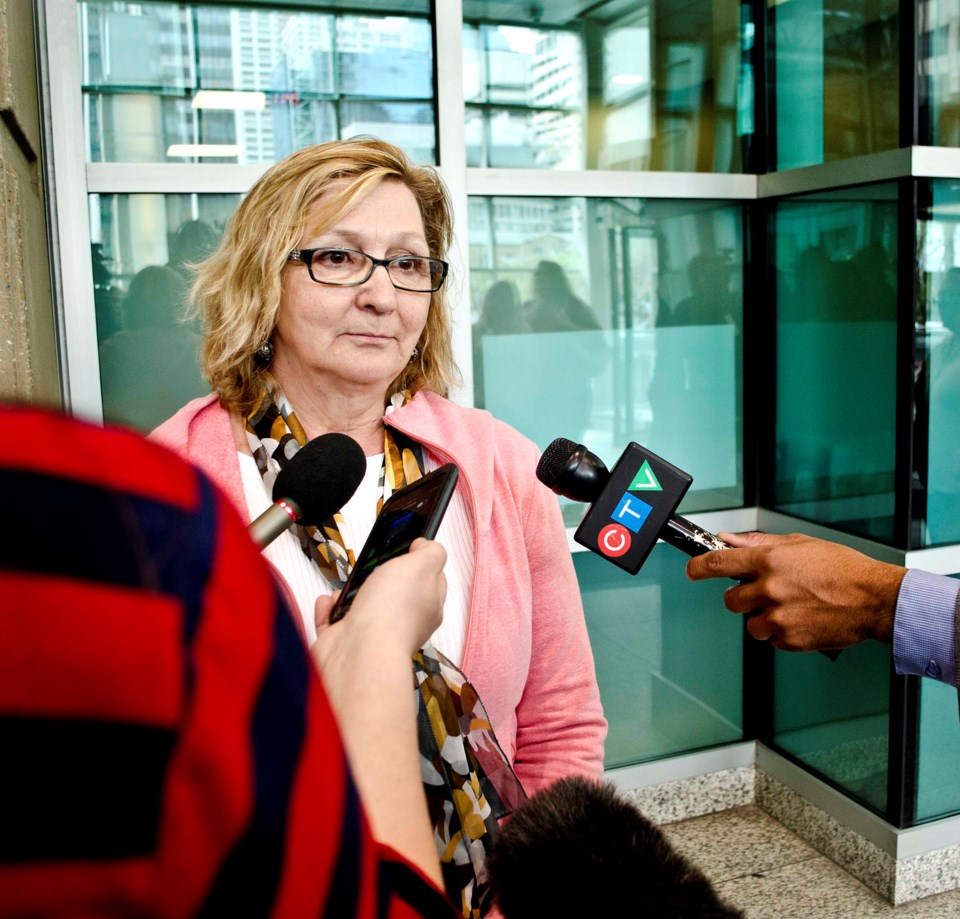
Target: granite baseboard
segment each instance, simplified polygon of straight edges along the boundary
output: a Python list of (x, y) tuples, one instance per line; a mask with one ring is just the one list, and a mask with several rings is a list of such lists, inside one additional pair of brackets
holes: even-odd
[(897, 858), (881, 849), (758, 768), (756, 774), (756, 804), (772, 817), (893, 904), (898, 905), (939, 893), (960, 888), (960, 843), (911, 857)]
[(621, 788), (623, 794), (651, 819), (660, 824), (671, 823), (754, 803), (788, 829), (894, 905), (960, 888), (960, 843), (907, 857), (896, 857), (805, 798), (797, 792), (755, 765), (747, 765), (637, 788)]
[(654, 822), (663, 824), (723, 811), (755, 802), (755, 766), (749, 765), (640, 788), (624, 791), (625, 796)]

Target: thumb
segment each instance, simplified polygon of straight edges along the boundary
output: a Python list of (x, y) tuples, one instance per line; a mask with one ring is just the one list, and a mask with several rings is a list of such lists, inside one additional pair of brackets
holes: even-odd
[(331, 596), (327, 595), (322, 595), (318, 596), (315, 602), (315, 626), (318, 634), (328, 625), (329, 615), (337, 594)]

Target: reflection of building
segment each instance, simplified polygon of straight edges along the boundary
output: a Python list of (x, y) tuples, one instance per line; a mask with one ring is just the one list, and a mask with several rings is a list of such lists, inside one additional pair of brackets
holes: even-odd
[[(81, 3), (80, 14), (89, 141), (94, 161), (163, 162), (171, 144), (236, 145), (236, 153), (221, 156), (236, 163), (271, 162), (306, 144), (359, 134), (386, 135), (420, 159), (432, 160), (434, 145), (432, 38), (428, 20), (421, 18), (344, 15), (206, 6), (131, 5), (116, 9)], [(265, 92), (265, 107), (258, 110), (192, 108), (192, 96), (199, 89)]]

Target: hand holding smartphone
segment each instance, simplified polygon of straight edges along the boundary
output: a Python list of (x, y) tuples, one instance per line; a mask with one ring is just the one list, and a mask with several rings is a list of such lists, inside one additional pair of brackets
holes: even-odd
[(434, 539), (454, 489), (458, 475), (458, 469), (454, 464), (448, 463), (392, 494), (384, 504), (345, 584), (331, 610), (328, 621), (332, 624), (343, 618), (364, 581), (376, 567), (389, 559), (407, 552), (412, 542), (419, 537)]

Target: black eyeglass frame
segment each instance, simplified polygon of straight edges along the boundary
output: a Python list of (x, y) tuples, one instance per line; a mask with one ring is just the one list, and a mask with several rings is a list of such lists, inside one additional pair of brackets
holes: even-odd
[[(290, 252), (287, 260), (303, 263), (307, 268), (310, 277), (313, 282), (327, 286), (347, 287), (358, 286), (367, 282), (377, 267), (383, 266), (391, 282), (396, 289), (410, 292), (425, 293), (438, 291), (443, 285), (449, 270), (449, 263), (443, 260), (427, 256), (403, 255), (385, 259), (376, 258), (361, 250), (339, 247), (326, 247), (295, 249)], [(315, 277), (312, 270), (312, 260), (315, 253), (323, 251), (339, 251), (359, 254), (368, 260), (369, 271), (363, 278), (348, 282), (340, 282), (320, 280)], [(442, 266), (439, 280), (436, 285), (424, 290), (409, 288), (397, 284), (389, 269), (392, 263), (412, 258), (424, 259)]]

